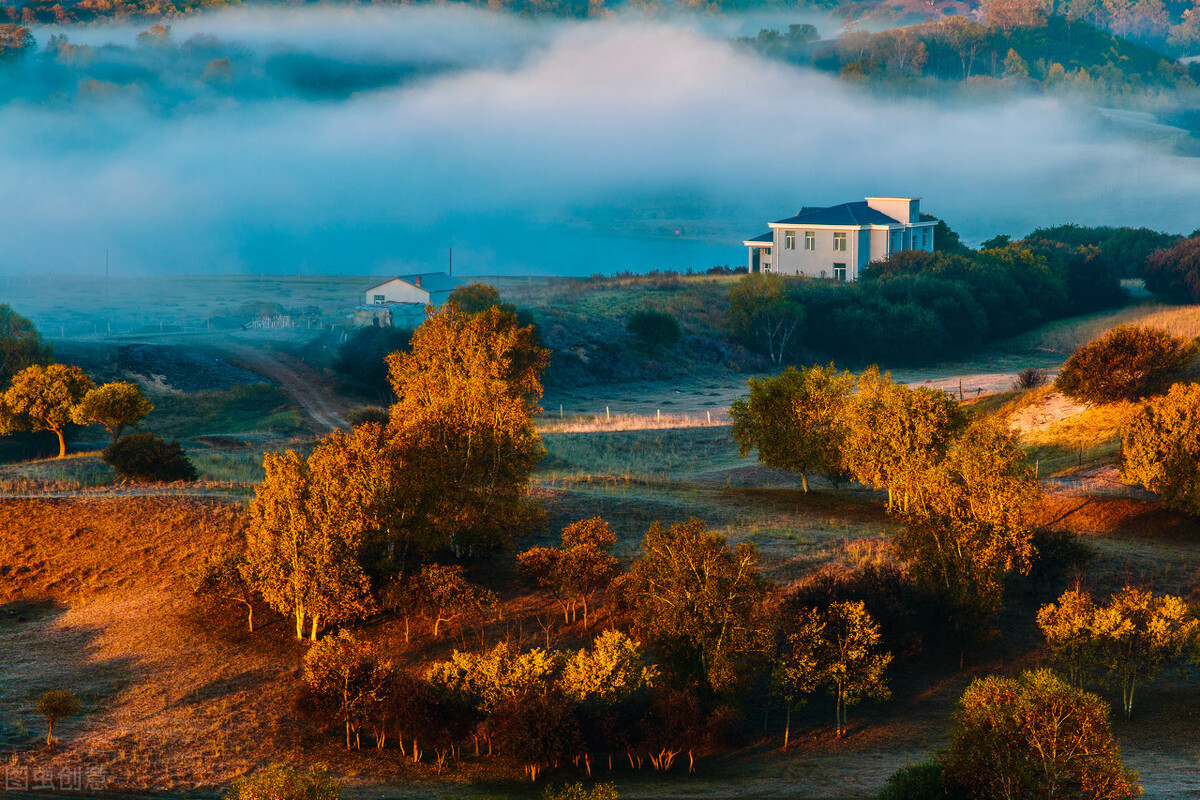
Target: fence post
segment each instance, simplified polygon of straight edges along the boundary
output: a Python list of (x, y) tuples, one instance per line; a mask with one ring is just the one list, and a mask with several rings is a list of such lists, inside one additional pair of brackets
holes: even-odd
[(610, 422), (611, 421), (610, 412), (609, 406), (606, 406), (606, 422)]

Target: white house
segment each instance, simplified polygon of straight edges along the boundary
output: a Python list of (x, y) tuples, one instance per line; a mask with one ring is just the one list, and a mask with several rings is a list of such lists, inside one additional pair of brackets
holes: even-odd
[(357, 325), (376, 325), (402, 327), (414, 327), (424, 321), (426, 305), (441, 306), (461, 281), (445, 273), (425, 273), (394, 277), (370, 287), (365, 292), (364, 303), (355, 309), (354, 319)]
[(439, 306), (443, 303), (453, 289), (459, 285), (460, 281), (444, 273), (426, 273), (420, 274), (397, 276), (366, 289), (365, 304), (374, 305), (389, 303), (412, 303)]
[(857, 280), (861, 267), (899, 250), (934, 250), (934, 220), (921, 221), (919, 207), (920, 197), (866, 197), (865, 201), (848, 203), (824, 208), (803, 208), (796, 216), (770, 223), (768, 232), (742, 243), (749, 248), (749, 270), (850, 281)]

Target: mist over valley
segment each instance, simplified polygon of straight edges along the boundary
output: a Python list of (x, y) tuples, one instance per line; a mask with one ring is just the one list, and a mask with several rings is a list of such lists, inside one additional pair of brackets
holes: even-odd
[[(1061, 222), (1141, 226), (1186, 233), (1196, 227), (1200, 162), (1106, 120), (1088, 105), (1019, 91), (972, 101), (898, 94), (889, 98), (820, 72), (758, 57), (730, 40), (774, 21), (762, 16), (619, 16), (594, 22), (533, 19), (457, 6), (385, 8), (246, 8), (181, 19), (159, 38), (136, 26), (35, 28), (39, 52), (0, 72), (0, 214), (8, 231), (0, 271), (98, 272), (108, 256), (118, 274), (227, 272), (376, 274), (442, 268), (451, 247), (459, 274), (587, 274), (744, 264), (743, 240), (804, 205), (827, 205), (875, 194), (920, 195), (925, 210), (946, 219), (969, 243)], [(835, 21), (809, 16), (826, 38), (838, 34)]]

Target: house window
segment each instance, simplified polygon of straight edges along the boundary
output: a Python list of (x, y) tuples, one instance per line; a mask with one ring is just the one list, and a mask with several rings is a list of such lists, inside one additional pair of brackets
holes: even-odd
[(376, 294), (373, 298), (374, 304), (384, 304), (386, 301), (386, 296), (381, 294)]
[(843, 252), (847, 250), (847, 234), (843, 232), (835, 232), (833, 235), (833, 250)]
[(785, 234), (785, 250), (796, 250), (796, 231), (787, 231)]
[(833, 268), (833, 278), (837, 281), (846, 281), (846, 263), (834, 263)]
[(764, 249), (764, 254), (768, 256), (771, 255), (772, 248), (771, 247), (767, 247), (765, 248)]
[(806, 231), (804, 238), (804, 249), (807, 251), (815, 251), (816, 247), (816, 238), (815, 231)]
[(923, 230), (921, 240), (921, 245), (923, 249), (928, 249), (928, 240), (929, 234), (928, 230)]

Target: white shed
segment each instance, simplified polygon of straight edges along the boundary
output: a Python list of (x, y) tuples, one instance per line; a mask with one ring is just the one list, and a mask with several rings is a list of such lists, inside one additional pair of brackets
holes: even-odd
[(431, 304), (439, 307), (460, 282), (445, 273), (427, 273), (394, 277), (371, 287), (366, 290), (364, 304), (369, 305), (381, 305), (391, 303), (413, 303), (421, 305)]

